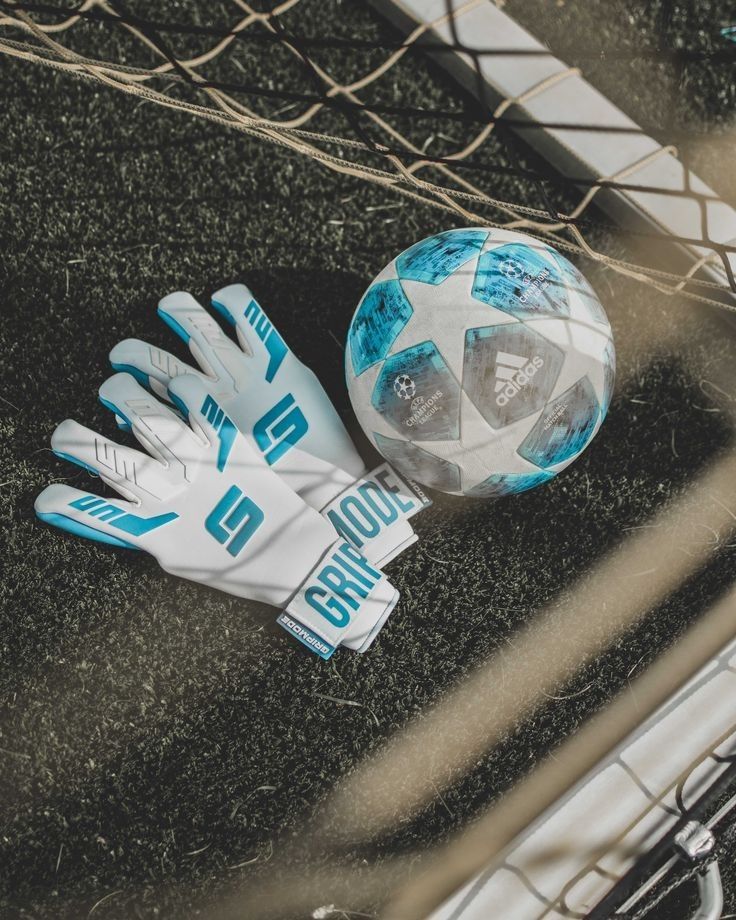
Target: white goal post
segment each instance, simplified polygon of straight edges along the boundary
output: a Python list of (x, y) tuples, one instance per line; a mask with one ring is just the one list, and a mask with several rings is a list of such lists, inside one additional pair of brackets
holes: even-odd
[[(637, 124), (593, 86), (575, 69), (555, 57), (545, 45), (489, 0), (370, 0), (371, 4), (404, 34), (419, 33), (418, 43), (453, 46), (453, 50), (428, 50), (433, 59), (467, 90), (493, 110), (513, 117), (514, 130), (564, 177), (624, 184), (625, 188), (581, 186), (582, 208), (594, 199), (596, 204), (624, 227), (677, 239), (680, 257), (686, 257), (689, 272), (733, 289), (736, 272), (736, 252), (722, 253), (730, 268), (730, 279), (721, 257), (711, 248), (696, 241), (709, 240), (716, 245), (736, 245), (736, 211), (679, 161), (676, 149), (647, 136)], [(719, 298), (736, 305), (736, 295), (724, 290)], [(476, 56), (458, 49), (457, 45), (479, 50)]]

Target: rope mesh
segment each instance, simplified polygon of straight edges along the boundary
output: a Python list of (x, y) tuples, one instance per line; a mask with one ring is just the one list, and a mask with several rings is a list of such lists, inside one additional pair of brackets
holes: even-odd
[[(0, 53), (78, 75), (154, 103), (218, 123), (311, 158), (337, 173), (353, 176), (450, 213), (468, 223), (522, 230), (567, 252), (590, 257), (617, 272), (669, 294), (678, 293), (696, 301), (724, 306), (723, 295), (736, 290), (728, 257), (736, 247), (713, 242), (703, 225), (701, 238), (667, 237), (671, 242), (701, 246), (706, 253), (683, 275), (618, 258), (593, 243), (609, 228), (591, 207), (600, 189), (649, 189), (625, 181), (641, 162), (614, 176), (568, 178), (563, 185), (534, 168), (519, 166), (518, 145), (510, 130), (514, 125), (512, 109), (580, 71), (574, 67), (541, 82), (518, 98), (506, 98), (492, 110), (458, 92), (451, 107), (425, 83), (431, 104), (405, 80), (407, 66), (427, 71), (424, 53), (464, 53), (477, 62), (486, 52), (453, 42), (428, 44), (427, 31), (489, 0), (448, 0), (446, 13), (432, 24), (418, 27), (404, 40), (364, 39), (339, 34), (340, 17), (323, 2), (324, 15), (317, 17), (329, 34), (308, 34), (299, 11), (312, 0), (286, 0), (261, 7), (246, 0), (230, 0), (206, 5), (206, 22), (201, 11), (176, 4), (183, 21), (166, 21), (135, 13), (122, 0), (85, 0), (77, 6), (0, 0)], [(511, 175), (519, 182), (525, 202), (494, 196), (489, 190), (500, 177)], [(707, 263), (721, 264), (726, 280), (724, 284), (694, 276)], [(688, 188), (675, 192), (657, 189), (657, 193), (683, 195), (705, 207), (706, 197)], [(629, 237), (661, 240), (663, 234), (627, 231)], [(253, 74), (263, 72), (264, 55), (269, 60), (267, 86)], [(673, 147), (663, 147), (648, 160), (676, 152)], [(711, 55), (718, 62), (733, 49), (729, 47)]]

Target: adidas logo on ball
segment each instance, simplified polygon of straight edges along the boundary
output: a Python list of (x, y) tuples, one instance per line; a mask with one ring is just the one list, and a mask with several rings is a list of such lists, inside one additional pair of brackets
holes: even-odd
[(544, 364), (544, 360), (539, 356), (534, 356), (529, 362), (525, 357), (499, 351), (497, 358), (495, 392), (497, 393), (496, 402), (499, 407), (505, 406), (530, 380)]

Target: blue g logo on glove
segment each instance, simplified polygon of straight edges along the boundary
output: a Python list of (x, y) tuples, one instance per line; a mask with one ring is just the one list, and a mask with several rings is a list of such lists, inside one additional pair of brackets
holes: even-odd
[(234, 557), (238, 555), (266, 518), (260, 507), (237, 487), (232, 485), (205, 520), (205, 528), (218, 542), (226, 546), (227, 552)]
[(293, 446), (307, 433), (309, 426), (306, 419), (290, 392), (278, 402), (255, 423), (253, 430), (254, 437), (258, 446), (261, 450), (267, 463), (272, 466)]

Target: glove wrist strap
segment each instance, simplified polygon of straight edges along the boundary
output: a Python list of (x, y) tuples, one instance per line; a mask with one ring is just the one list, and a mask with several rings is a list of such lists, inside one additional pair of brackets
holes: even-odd
[(378, 565), (384, 565), (405, 548), (417, 540), (408, 522), (409, 518), (430, 505), (431, 501), (418, 486), (403, 477), (387, 463), (383, 463), (362, 478), (357, 480), (330, 502), (322, 511), (340, 535)]
[(367, 562), (353, 546), (340, 538), (330, 547), (296, 593), (277, 622), (322, 658), (329, 659), (338, 646), (347, 639), (353, 647), (362, 645), (364, 640), (373, 634), (376, 625), (384, 621), (398, 598), (398, 594), (382, 572)]

